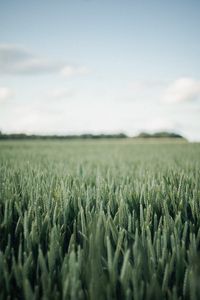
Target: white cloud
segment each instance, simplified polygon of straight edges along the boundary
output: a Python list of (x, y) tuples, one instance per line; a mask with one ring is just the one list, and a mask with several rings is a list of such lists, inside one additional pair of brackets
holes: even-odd
[(200, 98), (200, 80), (196, 80), (192, 78), (179, 78), (170, 84), (166, 90), (163, 97), (163, 101), (169, 103), (179, 103), (184, 102), (193, 101)]
[(69, 77), (77, 75), (88, 75), (90, 72), (91, 71), (87, 68), (83, 66), (82, 67), (70, 66), (66, 66), (61, 70), (61, 74), (67, 77)]
[(0, 44), (0, 73), (3, 74), (9, 74), (13, 75), (20, 74), (37, 74), (53, 72), (57, 72), (62, 68), (63, 64), (57, 62), (53, 62), (49, 60), (39, 57), (38, 56), (33, 54), (27, 50), (21, 47), (16, 45), (4, 44)]
[(0, 44), (0, 74), (2, 75), (6, 74), (13, 75), (24, 75), (31, 74), (38, 75), (36, 74), (55, 73), (61, 73), (66, 76), (85, 75), (89, 72), (87, 68), (80, 66), (76, 67), (68, 65), (64, 62), (54, 61), (39, 56), (32, 53), (26, 49), (17, 45), (4, 44)]
[(50, 90), (47, 94), (48, 98), (53, 99), (66, 99), (73, 96), (74, 95), (74, 91), (66, 88), (57, 88)]
[(12, 98), (14, 94), (12, 90), (6, 87), (0, 87), (0, 102), (2, 102), (6, 101), (6, 100), (11, 98), (11, 96)]
[(176, 131), (178, 127), (178, 124), (170, 119), (168, 118), (161, 118), (157, 117), (157, 118), (150, 119), (146, 121), (144, 121), (143, 129), (141, 129), (148, 132), (152, 132), (163, 131)]

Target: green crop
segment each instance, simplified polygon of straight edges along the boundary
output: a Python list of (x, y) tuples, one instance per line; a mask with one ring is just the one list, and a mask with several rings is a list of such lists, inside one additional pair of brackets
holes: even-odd
[(200, 144), (169, 142), (135, 142), (130, 140), (114, 141), (101, 140), (97, 141), (10, 141), (0, 143), (0, 299), (71, 299), (75, 300), (84, 299), (98, 300), (105, 299), (132, 299), (136, 300), (147, 299), (200, 299)]

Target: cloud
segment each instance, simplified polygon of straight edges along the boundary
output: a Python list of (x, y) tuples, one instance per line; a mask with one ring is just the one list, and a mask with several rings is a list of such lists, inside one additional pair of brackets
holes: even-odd
[(66, 99), (73, 96), (74, 95), (74, 91), (70, 90), (71, 89), (61, 88), (56, 88), (51, 90), (50, 90), (47, 95), (49, 99)]
[(65, 66), (61, 71), (62, 75), (67, 76), (65, 77), (69, 77), (77, 75), (88, 75), (90, 72), (91, 71), (87, 68), (83, 66), (83, 67), (67, 66)]
[(6, 101), (8, 99), (12, 98), (14, 95), (13, 91), (10, 89), (6, 87), (0, 87), (0, 103)]
[(143, 126), (142, 130), (151, 132), (164, 131), (176, 131), (179, 126), (179, 124), (178, 124), (169, 118), (163, 117), (155, 117), (155, 118), (144, 121), (143, 122)]
[(61, 73), (66, 76), (85, 75), (88, 71), (86, 67), (75, 67), (67, 64), (63, 62), (55, 61), (50, 60), (36, 55), (25, 49), (21, 47), (16, 45), (4, 44), (0, 44), (0, 74), (19, 75), (24, 75), (31, 74), (33, 75), (49, 73)]
[(179, 103), (193, 101), (200, 98), (200, 80), (196, 80), (192, 78), (179, 78), (170, 84), (166, 90), (163, 97), (163, 101), (169, 103)]
[(52, 62), (46, 59), (38, 57), (25, 49), (19, 46), (13, 45), (9, 45), (1, 44), (0, 47), (0, 73), (3, 74), (10, 74), (14, 75), (19, 74), (37, 74), (53, 72), (57, 72), (62, 68), (62, 64), (57, 62)]

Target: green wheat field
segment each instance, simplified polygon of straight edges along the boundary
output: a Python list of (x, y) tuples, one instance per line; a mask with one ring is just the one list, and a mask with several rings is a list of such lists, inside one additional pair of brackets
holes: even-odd
[(46, 299), (71, 299), (75, 300), (84, 299), (132, 299), (136, 300), (147, 299), (200, 299), (200, 144), (172, 141), (136, 141), (129, 139), (124, 140), (28, 141), (1, 141), (0, 146), (0, 299)]

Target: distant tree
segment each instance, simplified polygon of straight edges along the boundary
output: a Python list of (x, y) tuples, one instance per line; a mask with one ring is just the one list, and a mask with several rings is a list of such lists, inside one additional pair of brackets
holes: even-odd
[(142, 138), (148, 138), (152, 136), (150, 134), (145, 132), (141, 132), (138, 136), (135, 137)]
[(113, 134), (93, 134), (89, 133), (78, 135), (29, 135), (21, 133), (13, 134), (3, 134), (1, 131), (0, 133), (0, 139), (3, 140), (11, 139), (15, 140), (34, 139), (104, 139), (102, 138), (110, 139), (115, 138), (119, 139), (123, 138), (127, 138), (127, 135), (123, 133)]
[(184, 139), (184, 137), (179, 134), (171, 132), (167, 132), (163, 131), (161, 132), (157, 132), (152, 134), (144, 132), (142, 132), (137, 136), (135, 137), (140, 138), (177, 138)]

